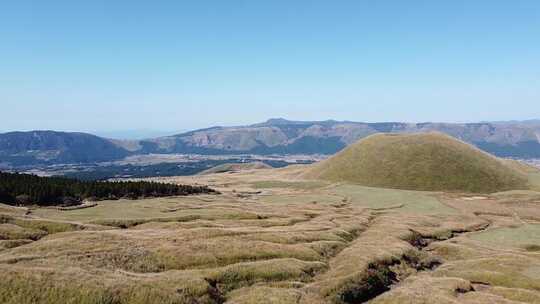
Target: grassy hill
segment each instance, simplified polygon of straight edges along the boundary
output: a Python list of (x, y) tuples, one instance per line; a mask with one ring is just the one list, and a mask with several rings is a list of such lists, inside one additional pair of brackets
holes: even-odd
[(519, 161), (510, 159), (506, 159), (505, 161), (507, 165), (508, 165), (521, 172), (527, 176), (528, 178), (529, 184), (529, 188), (532, 190), (536, 191), (540, 191), (540, 170), (536, 167), (529, 165)]
[(448, 191), (458, 191), (487, 193), (512, 189), (528, 189), (528, 182), (525, 174), (504, 162), (463, 142), (441, 133), (423, 133), (421, 134), (376, 134), (363, 139), (323, 162), (311, 166), (304, 175), (309, 178), (315, 178), (337, 182), (349, 182), (368, 186), (419, 190)]

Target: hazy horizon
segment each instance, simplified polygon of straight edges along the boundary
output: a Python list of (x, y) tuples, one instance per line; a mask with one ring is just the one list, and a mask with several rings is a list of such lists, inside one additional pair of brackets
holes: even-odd
[(68, 131), (101, 132), (143, 130), (171, 131), (258, 123), (273, 117), (282, 117), (292, 120), (321, 120), (434, 122), (472, 122), (539, 119), (540, 112), (540, 1), (453, 1), (449, 2), (397, 1), (376, 2), (344, 1), (331, 2), (307, 1), (217, 1), (179, 2), (159, 1), (146, 4), (122, 1), (94, 1), (86, 2), (58, 1), (17, 1), (3, 4), (0, 13), (0, 37), (4, 44), (0, 51), (1, 131), (45, 129)]
[[(270, 119), (285, 119), (291, 121), (309, 121), (302, 119), (291, 119), (280, 117), (275, 117), (273, 118), (269, 118), (263, 121), (259, 121), (245, 124), (231, 124), (227, 125), (223, 124), (216, 124), (193, 128), (178, 130), (161, 130), (141, 128), (137, 129), (119, 129), (87, 130), (65, 129), (29, 129), (7, 130), (0, 130), (0, 134), (4, 133), (22, 131), (20, 132), (35, 131), (48, 131), (71, 132), (81, 132), (95, 135), (106, 138), (128, 140), (137, 140), (161, 137), (175, 135), (199, 129), (203, 129), (211, 127), (229, 127), (249, 125), (265, 122)], [(540, 119), (513, 120), (495, 121), (429, 121), (356, 121), (336, 119), (331, 118), (322, 120), (344, 121), (362, 123), (382, 123), (389, 122), (412, 123), (454, 123), (458, 124), (463, 123), (540, 123)]]

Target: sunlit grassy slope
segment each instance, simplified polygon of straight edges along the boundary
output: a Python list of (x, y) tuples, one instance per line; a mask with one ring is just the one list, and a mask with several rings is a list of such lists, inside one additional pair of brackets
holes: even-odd
[(368, 186), (420, 190), (449, 191), (458, 191), (486, 193), (512, 189), (525, 189), (529, 187), (526, 174), (498, 159), (454, 138), (438, 133), (425, 133), (421, 134), (379, 134), (370, 136), (352, 145), (329, 159), (310, 167), (303, 176), (310, 178), (315, 178), (337, 182), (349, 182)]
[(537, 168), (519, 161), (507, 159), (506, 161), (505, 159), (506, 164), (512, 167), (517, 170), (521, 171), (523, 174), (527, 175), (530, 189), (536, 191), (540, 191), (540, 169)]
[(220, 165), (214, 167), (201, 172), (200, 175), (218, 173), (234, 172), (243, 170), (266, 169), (271, 169), (272, 167), (262, 162), (254, 162), (252, 163), (228, 163)]

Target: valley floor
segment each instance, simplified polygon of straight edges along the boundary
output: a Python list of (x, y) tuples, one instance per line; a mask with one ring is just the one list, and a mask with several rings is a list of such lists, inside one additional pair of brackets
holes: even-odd
[(105, 201), (89, 208), (70, 210), (0, 206), (0, 303), (351, 303), (540, 303), (540, 191), (515, 191), (485, 195), (472, 195), (394, 190), (294, 179), (294, 168), (277, 170), (264, 170), (185, 177), (155, 178), (172, 182), (208, 184), (223, 194), (128, 201)]

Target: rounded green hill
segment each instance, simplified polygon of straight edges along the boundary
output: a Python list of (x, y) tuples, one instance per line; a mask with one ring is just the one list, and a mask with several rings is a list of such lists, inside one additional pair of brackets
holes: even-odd
[(439, 133), (421, 133), (417, 134), (377, 134), (364, 138), (325, 161), (313, 165), (305, 172), (304, 177), (321, 179), (336, 182), (346, 182), (375, 187), (436, 191), (456, 191), (486, 193), (515, 189), (528, 189), (528, 182), (525, 174), (511, 167), (501, 160), (455, 138)]

